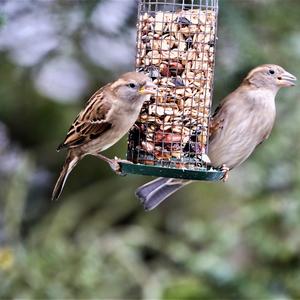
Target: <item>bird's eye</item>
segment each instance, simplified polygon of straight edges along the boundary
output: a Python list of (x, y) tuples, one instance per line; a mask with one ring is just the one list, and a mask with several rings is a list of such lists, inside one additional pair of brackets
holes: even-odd
[(133, 89), (136, 88), (136, 84), (132, 83), (129, 83), (128, 86), (129, 87)]
[(272, 69), (270, 69), (269, 72), (269, 74), (273, 75), (274, 73), (275, 75), (275, 71)]

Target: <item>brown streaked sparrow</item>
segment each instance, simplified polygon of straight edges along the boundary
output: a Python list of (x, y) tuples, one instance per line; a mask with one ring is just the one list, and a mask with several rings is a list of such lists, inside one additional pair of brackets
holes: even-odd
[[(257, 67), (250, 71), (239, 87), (221, 101), (212, 118), (211, 123), (211, 128), (208, 151), (208, 155), (211, 161), (211, 165), (216, 168), (221, 168), (225, 169), (225, 180), (227, 177), (228, 171), (238, 166), (248, 158), (257, 146), (269, 137), (274, 124), (276, 112), (275, 101), (275, 96), (281, 87), (289, 87), (295, 85), (296, 77), (286, 71), (278, 65), (266, 64)], [(136, 195), (144, 206), (145, 210), (152, 210), (169, 196), (182, 187), (191, 182), (178, 179), (166, 178), (158, 178), (136, 189)]]
[(61, 193), (67, 177), (79, 161), (88, 154), (96, 156), (109, 163), (112, 168), (117, 171), (119, 166), (117, 160), (110, 159), (104, 156), (100, 153), (114, 144), (124, 136), (129, 130), (137, 119), (143, 103), (149, 94), (154, 94), (156, 86), (152, 82), (150, 78), (144, 74), (135, 72), (130, 72), (122, 75), (119, 79), (112, 83), (109, 83), (94, 93), (87, 103), (86, 107), (81, 111), (71, 126), (63, 143), (58, 146), (57, 151), (64, 148), (68, 149), (67, 156), (61, 172), (53, 191), (52, 200), (58, 199)]

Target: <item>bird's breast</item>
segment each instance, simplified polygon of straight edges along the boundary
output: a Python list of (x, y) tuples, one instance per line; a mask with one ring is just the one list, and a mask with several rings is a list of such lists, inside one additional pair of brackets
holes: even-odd
[(236, 167), (249, 157), (257, 145), (261, 143), (270, 133), (274, 124), (275, 114), (275, 104), (271, 97), (267, 102), (263, 99), (256, 99), (251, 102), (251, 105), (246, 105), (242, 101), (233, 106), (228, 106), (224, 115), (223, 129), (220, 129), (209, 144), (209, 156), (214, 166), (218, 167), (225, 164), (230, 168)]

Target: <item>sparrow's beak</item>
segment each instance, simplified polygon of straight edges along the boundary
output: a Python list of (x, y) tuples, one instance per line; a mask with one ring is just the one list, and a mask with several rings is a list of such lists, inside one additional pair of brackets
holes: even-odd
[(294, 82), (298, 79), (295, 76), (290, 73), (286, 71), (284, 73), (277, 77), (278, 83), (280, 86), (285, 87), (295, 86), (296, 83)]
[(139, 93), (142, 95), (153, 94), (153, 95), (156, 94), (157, 86), (153, 83), (152, 82), (148, 82), (139, 89)]

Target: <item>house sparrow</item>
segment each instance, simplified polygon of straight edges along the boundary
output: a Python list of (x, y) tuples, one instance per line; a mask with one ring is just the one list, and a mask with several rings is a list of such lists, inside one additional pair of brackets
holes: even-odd
[(94, 93), (87, 103), (86, 107), (79, 114), (71, 126), (63, 143), (58, 146), (57, 151), (65, 148), (69, 150), (62, 170), (54, 188), (52, 196), (52, 200), (58, 199), (61, 193), (67, 177), (79, 161), (85, 156), (89, 154), (96, 156), (109, 163), (116, 172), (119, 168), (118, 161), (107, 158), (100, 153), (114, 144), (124, 136), (129, 130), (137, 119), (143, 103), (149, 94), (154, 94), (156, 86), (152, 83), (150, 78), (144, 74), (135, 72), (130, 72), (123, 75), (115, 82), (109, 83)]
[[(223, 168), (225, 171), (225, 180), (228, 175), (228, 171), (238, 166), (248, 158), (257, 146), (269, 137), (274, 123), (276, 113), (275, 102), (275, 96), (281, 87), (289, 87), (295, 85), (296, 77), (286, 71), (281, 67), (276, 65), (266, 64), (258, 67), (250, 71), (239, 87), (225, 98), (220, 104), (212, 117), (208, 153), (212, 166), (216, 168)], [(178, 179), (166, 178), (158, 178), (138, 188), (136, 194), (144, 206), (145, 210), (151, 210), (173, 193), (185, 185), (191, 182)]]

